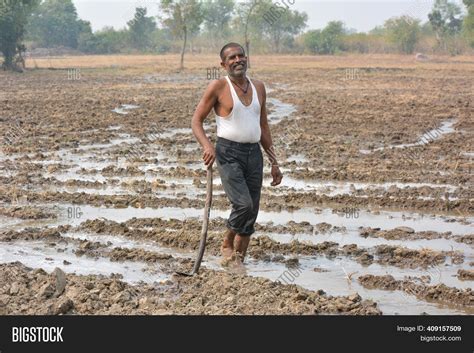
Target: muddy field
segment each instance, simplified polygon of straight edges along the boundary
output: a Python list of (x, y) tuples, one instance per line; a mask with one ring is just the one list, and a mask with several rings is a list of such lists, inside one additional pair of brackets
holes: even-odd
[[(177, 71), (177, 56), (160, 56), (96, 56), (35, 58), (27, 63), (31, 70), (21, 74), (0, 72), (0, 123), (2, 138), (0, 156), (0, 314), (338, 314), (361, 315), (398, 314), (474, 314), (474, 294), (471, 289), (474, 276), (474, 57), (438, 57), (422, 63), (409, 56), (254, 57), (249, 75), (266, 83), (273, 140), (285, 175), (281, 186), (271, 188), (268, 162), (256, 234), (252, 238), (244, 270), (221, 267), (219, 249), (229, 208), (216, 167), (208, 246), (200, 274), (192, 278), (178, 277), (173, 272), (191, 269), (198, 244), (205, 197), (205, 169), (201, 161), (201, 151), (192, 134), (189, 121), (217, 63), (217, 56), (189, 56), (184, 71)], [(212, 114), (205, 127), (215, 142), (215, 122)]]

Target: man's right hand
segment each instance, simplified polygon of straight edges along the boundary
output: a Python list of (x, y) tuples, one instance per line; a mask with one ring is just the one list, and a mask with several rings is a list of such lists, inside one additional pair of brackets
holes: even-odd
[(212, 166), (214, 162), (216, 157), (215, 148), (211, 145), (208, 146), (204, 148), (203, 158), (205, 165), (209, 167)]

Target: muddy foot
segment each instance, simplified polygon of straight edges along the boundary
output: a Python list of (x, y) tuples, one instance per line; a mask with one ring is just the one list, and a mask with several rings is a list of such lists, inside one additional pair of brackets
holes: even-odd
[(221, 266), (226, 267), (230, 267), (234, 260), (232, 256), (222, 256), (221, 262)]
[(234, 253), (233, 249), (229, 247), (227, 247), (221, 246), (221, 256), (222, 254), (221, 264), (223, 267), (227, 267), (233, 261)]
[(221, 265), (227, 269), (229, 271), (233, 273), (245, 275), (246, 273), (246, 269), (244, 264), (243, 263), (241, 254), (237, 252), (233, 252), (231, 256), (229, 257), (224, 257), (221, 261)]
[(221, 246), (221, 253), (223, 258), (229, 258), (233, 256), (234, 252), (232, 248), (228, 247)]

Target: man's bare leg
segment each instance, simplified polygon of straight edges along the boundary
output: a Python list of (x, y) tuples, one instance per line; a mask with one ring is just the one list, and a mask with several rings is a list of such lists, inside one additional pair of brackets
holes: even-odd
[(235, 237), (234, 246), (235, 252), (237, 256), (241, 263), (243, 263), (247, 250), (250, 240), (250, 236), (244, 236), (237, 234)]
[(223, 244), (222, 242), (221, 249), (221, 253), (224, 261), (225, 260), (231, 258), (234, 252), (234, 239), (236, 235), (236, 232), (230, 229), (227, 229), (226, 233), (224, 235)]

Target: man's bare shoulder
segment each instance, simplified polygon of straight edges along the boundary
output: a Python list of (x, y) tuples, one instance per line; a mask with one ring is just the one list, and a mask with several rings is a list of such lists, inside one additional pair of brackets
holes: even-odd
[(255, 85), (256, 89), (262, 92), (266, 92), (264, 83), (261, 81), (256, 79), (252, 79), (253, 84)]
[(220, 94), (226, 85), (226, 80), (225, 78), (221, 78), (219, 79), (213, 80), (208, 84), (207, 89), (209, 91), (212, 93), (216, 94)]

